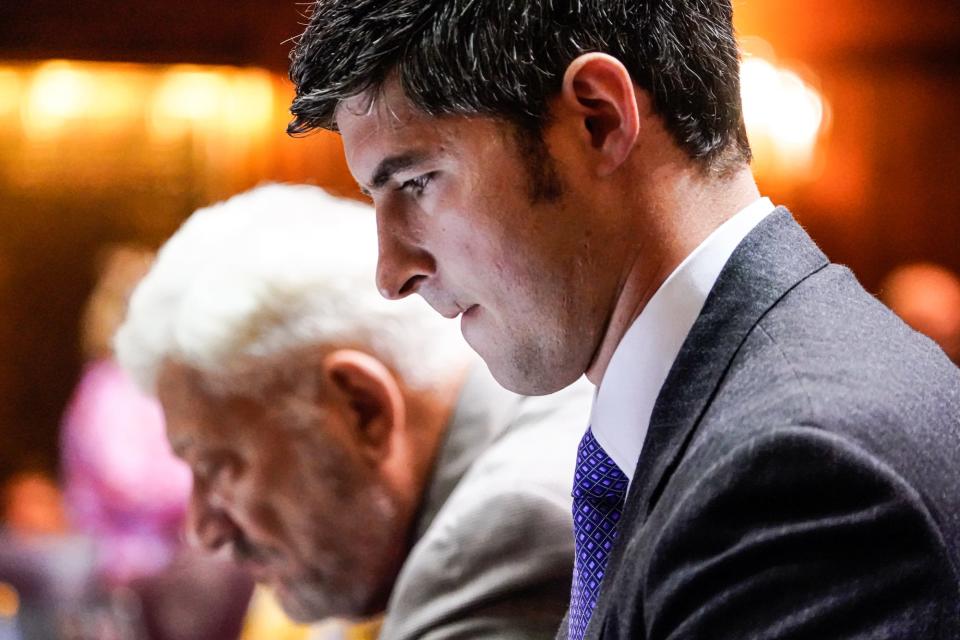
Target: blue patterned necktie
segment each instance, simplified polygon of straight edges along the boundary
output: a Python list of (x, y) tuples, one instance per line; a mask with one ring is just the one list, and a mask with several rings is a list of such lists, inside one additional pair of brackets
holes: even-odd
[(575, 546), (575, 558), (571, 599), (568, 636), (570, 640), (582, 640), (596, 603), (610, 553), (616, 538), (629, 480), (593, 437), (592, 429), (588, 429), (580, 443), (578, 450), (573, 493), (573, 507)]

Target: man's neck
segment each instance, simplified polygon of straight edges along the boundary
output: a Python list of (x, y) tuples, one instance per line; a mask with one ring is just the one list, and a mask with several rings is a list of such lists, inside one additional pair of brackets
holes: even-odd
[(687, 256), (724, 222), (761, 196), (749, 168), (745, 167), (734, 175), (723, 179), (707, 178), (695, 173), (668, 181), (655, 197), (646, 199), (655, 204), (636, 218), (644, 231), (630, 225), (630, 230), (653, 236), (648, 242), (638, 242), (635, 249), (627, 258), (619, 291), (599, 347), (585, 375), (595, 385), (599, 386), (612, 357), (624, 335), (662, 284)]

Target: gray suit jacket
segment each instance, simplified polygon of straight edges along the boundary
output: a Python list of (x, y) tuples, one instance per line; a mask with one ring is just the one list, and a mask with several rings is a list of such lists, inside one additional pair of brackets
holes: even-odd
[(830, 264), (784, 208), (768, 216), (740, 245), (723, 270), (662, 389), (629, 493), (621, 530), (587, 635), (591, 638), (684, 639), (960, 639), (960, 573), (960, 372), (932, 342), (912, 331), (862, 289), (847, 268)]
[(394, 586), (381, 634), (381, 640), (479, 638), (508, 638), (522, 640), (553, 637), (569, 600), (573, 547), (570, 484), (574, 468), (577, 444), (587, 426), (592, 394), (591, 385), (582, 382), (552, 396), (524, 398), (500, 388), (482, 364), (474, 368), (464, 388), (445, 437), (419, 521), (415, 543)]

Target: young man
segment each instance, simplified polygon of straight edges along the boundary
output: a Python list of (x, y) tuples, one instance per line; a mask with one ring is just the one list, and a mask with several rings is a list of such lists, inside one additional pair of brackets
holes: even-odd
[(188, 527), (201, 546), (230, 552), (261, 582), (272, 586), (286, 612), (301, 622), (334, 616), (360, 618), (387, 610), (380, 638), (551, 637), (566, 608), (572, 550), (568, 478), (574, 467), (574, 449), (589, 408), (590, 385), (581, 385), (546, 398), (525, 398), (501, 389), (470, 353), (454, 329), (416, 299), (397, 304), (383, 300), (372, 285), (376, 259), (374, 219), (368, 207), (336, 199), (313, 187), (267, 186), (195, 213), (161, 250), (152, 269), (134, 293), (127, 318), (117, 337), (118, 358), (142, 386), (157, 393), (166, 415), (168, 435), (175, 453), (188, 462), (195, 476)]
[(785, 210), (760, 197), (751, 174), (739, 95), (738, 60), (730, 0), (586, 0), (563, 2), (318, 0), (294, 53), (291, 74), (297, 88), (291, 134), (324, 127), (341, 131), (351, 171), (376, 204), (380, 247), (378, 287), (390, 299), (418, 293), (444, 316), (459, 317), (463, 334), (504, 386), (520, 393), (551, 393), (585, 374), (598, 388), (589, 427), (581, 441), (574, 490), (576, 560), (569, 618), (560, 632), (573, 638), (954, 638), (959, 632), (960, 494), (960, 373), (933, 344), (908, 329), (861, 288), (847, 269), (831, 264)]

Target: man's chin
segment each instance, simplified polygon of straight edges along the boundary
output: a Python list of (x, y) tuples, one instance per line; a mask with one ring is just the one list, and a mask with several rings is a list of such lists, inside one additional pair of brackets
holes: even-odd
[(577, 380), (582, 372), (572, 372), (560, 366), (552, 366), (542, 363), (541, 353), (535, 349), (518, 350), (521, 353), (504, 354), (503, 350), (498, 350), (489, 355), (478, 349), (477, 352), (484, 361), (492, 375), (499, 385), (515, 393), (530, 396), (539, 396), (554, 393), (568, 386)]
[(513, 387), (524, 385), (519, 379), (518, 372), (512, 358), (508, 357), (509, 336), (492, 335), (488, 328), (482, 328), (475, 324), (470, 325), (462, 324), (461, 331), (466, 343), (484, 362), (493, 377), (500, 385), (509, 390), (520, 393)]
[(365, 617), (365, 613), (357, 610), (358, 608), (348, 601), (346, 592), (331, 596), (315, 584), (311, 583), (288, 582), (281, 579), (267, 583), (268, 587), (272, 589), (276, 600), (289, 618), (295, 622), (305, 624), (335, 617), (340, 618), (360, 618)]
[(327, 607), (318, 606), (317, 602), (311, 602), (300, 589), (295, 586), (290, 586), (282, 581), (272, 581), (266, 584), (272, 589), (277, 601), (288, 617), (294, 622), (303, 624), (310, 623), (338, 615)]

